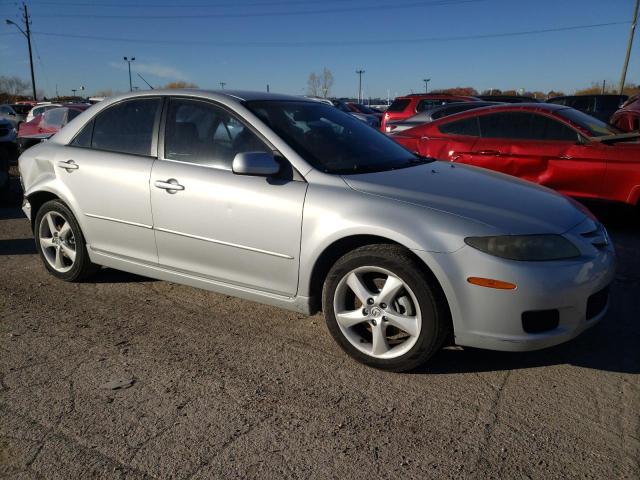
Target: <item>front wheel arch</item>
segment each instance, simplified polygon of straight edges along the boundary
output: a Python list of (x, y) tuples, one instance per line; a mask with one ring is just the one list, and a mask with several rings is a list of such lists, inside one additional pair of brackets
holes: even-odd
[[(439, 281), (429, 266), (407, 247), (393, 240), (383, 237), (372, 235), (355, 235), (342, 238), (329, 245), (320, 255), (315, 262), (312, 271), (309, 284), (310, 288), (309, 292), (311, 299), (311, 312), (322, 311), (322, 292), (325, 280), (330, 270), (339, 259), (348, 253), (358, 248), (365, 246), (379, 244), (396, 245), (403, 248), (409, 253), (417, 267), (421, 270), (422, 274), (431, 279), (438, 288), (438, 294), (450, 312), (449, 302)], [(448, 318), (451, 319), (451, 313)]]

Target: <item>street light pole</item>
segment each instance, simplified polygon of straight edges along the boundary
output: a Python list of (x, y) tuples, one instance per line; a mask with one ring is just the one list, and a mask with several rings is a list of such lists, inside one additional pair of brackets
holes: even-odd
[(637, 22), (638, 12), (640, 0), (636, 0), (632, 20), (628, 42), (626, 55), (621, 76), (619, 88), (619, 94), (622, 96), (626, 79), (627, 70), (631, 51), (633, 43), (634, 35)]
[(359, 76), (359, 78), (358, 103), (362, 103), (362, 76), (365, 72), (365, 70), (361, 69), (360, 70), (356, 70), (356, 72)]
[(23, 2), (23, 20), (26, 28), (26, 32), (22, 30), (19, 25), (12, 21), (8, 19), (5, 20), (6, 24), (10, 25), (14, 25), (26, 38), (28, 43), (28, 47), (30, 63), (30, 69), (32, 85), (33, 97), (34, 101), (37, 101), (37, 97), (32, 53), (31, 37), (30, 24), (31, 23), (29, 15), (27, 6)]
[(422, 80), (425, 82), (425, 94), (428, 93), (428, 83), (432, 80), (429, 78), (425, 79)]
[(129, 76), (130, 92), (134, 91), (133, 90), (132, 84), (131, 69), (131, 62), (135, 61), (135, 57), (131, 57), (131, 59), (127, 59), (129, 58), (125, 56), (124, 59), (128, 64), (128, 72)]

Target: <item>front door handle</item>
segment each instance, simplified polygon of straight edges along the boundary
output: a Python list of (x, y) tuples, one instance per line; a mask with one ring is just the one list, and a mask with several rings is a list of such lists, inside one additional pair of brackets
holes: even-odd
[(483, 150), (478, 152), (479, 155), (484, 155), (489, 156), (493, 155), (494, 156), (499, 156), (500, 154), (500, 152), (496, 150)]
[(573, 157), (570, 155), (562, 154), (564, 155), (560, 155), (559, 158), (565, 160), (571, 160)]
[(76, 170), (79, 169), (79, 165), (77, 164), (72, 160), (67, 160), (69, 161), (58, 161), (57, 164), (60, 167), (64, 169), (70, 174), (72, 170)]
[(180, 185), (176, 179), (171, 178), (165, 181), (158, 180), (154, 182), (154, 187), (166, 190), (170, 194), (174, 194), (178, 191), (182, 191), (186, 188), (182, 185)]

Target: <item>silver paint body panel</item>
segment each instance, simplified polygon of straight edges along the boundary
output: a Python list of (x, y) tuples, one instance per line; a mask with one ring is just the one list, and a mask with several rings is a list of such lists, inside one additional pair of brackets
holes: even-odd
[[(21, 156), (19, 163), (27, 197), (46, 191), (62, 199), (74, 213), (86, 237), (92, 262), (142, 275), (178, 282), (310, 314), (313, 302), (312, 272), (319, 258), (334, 243), (353, 236), (376, 236), (406, 246), (434, 273), (448, 300), (458, 344), (505, 350), (525, 350), (545, 347), (567, 340), (598, 321), (602, 316), (585, 321), (587, 297), (607, 286), (613, 279), (616, 258), (612, 246), (597, 250), (574, 230), (590, 219), (566, 197), (521, 180), (471, 167), (438, 162), (389, 172), (344, 176), (325, 174), (313, 168), (242, 104), (245, 99), (284, 99), (301, 102), (301, 98), (247, 92), (167, 91), (153, 90), (108, 99), (86, 110), (47, 142), (32, 147)], [(301, 178), (287, 181), (234, 174), (230, 171), (154, 158), (93, 151), (67, 146), (82, 126), (102, 110), (126, 98), (175, 95), (218, 102), (252, 125), (292, 166)], [(464, 238), (469, 236), (562, 233), (581, 249), (581, 258), (564, 262), (514, 262), (487, 255), (465, 245)], [(525, 334), (519, 318), (523, 311), (543, 308), (561, 309), (561, 328), (545, 334)], [(497, 291), (468, 284), (467, 276), (484, 276), (518, 283), (517, 291)], [(174, 178), (185, 189), (172, 193), (154, 185)], [(80, 168), (68, 171), (56, 165), (72, 158)], [(34, 214), (27, 203), (24, 211)]]

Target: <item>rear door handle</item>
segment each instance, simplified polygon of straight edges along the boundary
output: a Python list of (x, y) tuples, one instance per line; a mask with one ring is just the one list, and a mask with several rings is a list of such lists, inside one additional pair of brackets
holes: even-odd
[(176, 179), (171, 178), (165, 181), (158, 180), (154, 182), (154, 187), (166, 190), (170, 194), (174, 194), (178, 191), (182, 191), (186, 188), (182, 185), (180, 185)]
[(489, 155), (498, 156), (500, 155), (500, 152), (496, 150), (483, 150), (478, 152), (479, 155), (484, 155), (491, 156)]
[(72, 170), (76, 170), (79, 169), (79, 165), (77, 164), (72, 160), (67, 160), (69, 161), (58, 161), (57, 164), (59, 167), (65, 169), (69, 174)]

